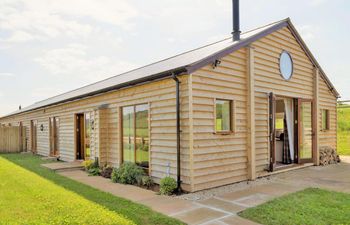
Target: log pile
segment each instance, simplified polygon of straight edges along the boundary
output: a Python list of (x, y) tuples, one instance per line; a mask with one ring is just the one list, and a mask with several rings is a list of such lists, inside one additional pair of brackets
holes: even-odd
[(339, 156), (336, 151), (336, 150), (331, 147), (327, 146), (325, 146), (320, 148), (320, 165), (324, 166), (327, 165), (332, 164), (336, 164), (340, 162), (340, 160)]

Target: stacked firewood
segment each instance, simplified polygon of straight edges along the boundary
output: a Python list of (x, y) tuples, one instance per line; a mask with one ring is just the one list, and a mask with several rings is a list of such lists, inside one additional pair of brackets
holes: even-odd
[(327, 146), (325, 146), (320, 148), (320, 165), (324, 166), (326, 165), (339, 163), (340, 161), (339, 155), (337, 154), (336, 150), (331, 147)]

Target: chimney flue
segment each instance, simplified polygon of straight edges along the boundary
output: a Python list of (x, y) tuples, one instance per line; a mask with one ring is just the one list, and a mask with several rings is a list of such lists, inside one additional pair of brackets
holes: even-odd
[(241, 33), (240, 29), (239, 12), (239, 0), (234, 0), (232, 1), (233, 11), (233, 31), (232, 33), (233, 37), (233, 41), (237, 41), (240, 40), (240, 33)]

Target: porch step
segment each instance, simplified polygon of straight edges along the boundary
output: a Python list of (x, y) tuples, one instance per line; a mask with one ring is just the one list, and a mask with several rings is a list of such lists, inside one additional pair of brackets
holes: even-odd
[(83, 165), (82, 167), (81, 162), (57, 162), (53, 163), (49, 163), (43, 164), (41, 166), (45, 167), (52, 170), (56, 172), (62, 171), (66, 171), (81, 170), (83, 169)]

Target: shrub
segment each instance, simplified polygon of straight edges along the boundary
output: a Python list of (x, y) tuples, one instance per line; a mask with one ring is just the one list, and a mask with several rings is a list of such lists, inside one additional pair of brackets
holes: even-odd
[(149, 176), (142, 176), (142, 185), (146, 187), (148, 188), (146, 189), (150, 189), (154, 184), (154, 183), (153, 179)]
[(90, 160), (85, 160), (82, 164), (84, 167), (85, 171), (87, 171), (90, 175), (95, 176), (99, 175), (100, 173), (100, 169), (98, 163), (98, 161), (97, 160), (93, 160), (89, 159)]
[(111, 178), (111, 175), (113, 171), (113, 167), (109, 166), (110, 165), (106, 165), (102, 167), (100, 174), (101, 176), (107, 178)]
[(160, 182), (160, 194), (163, 195), (169, 195), (173, 194), (176, 188), (177, 188), (177, 184), (175, 179), (170, 177), (164, 177), (166, 178), (162, 178)]
[(101, 170), (100, 169), (99, 167), (92, 167), (86, 172), (90, 173), (88, 174), (92, 176), (96, 176), (100, 175)]
[(87, 172), (94, 164), (94, 161), (92, 160), (86, 160), (82, 162), (82, 165)]
[(135, 164), (130, 162), (125, 162), (118, 168), (113, 170), (111, 177), (113, 182), (125, 184), (136, 184), (139, 178), (140, 179), (144, 174), (144, 173), (143, 169), (139, 167)]

